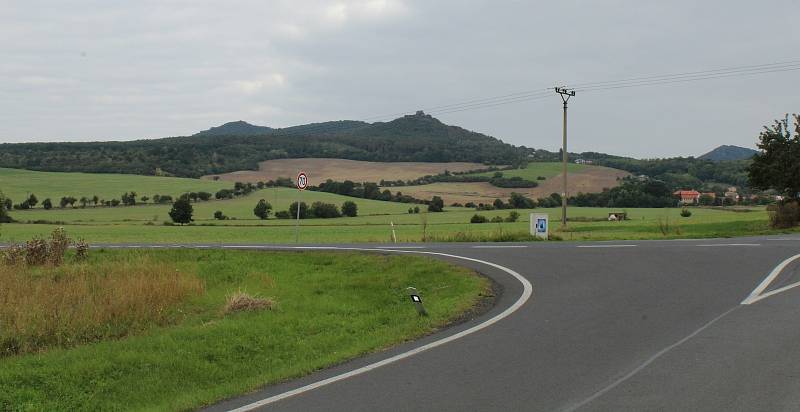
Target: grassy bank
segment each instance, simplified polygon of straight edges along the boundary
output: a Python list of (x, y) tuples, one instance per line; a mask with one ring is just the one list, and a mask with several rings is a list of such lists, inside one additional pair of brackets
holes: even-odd
[[(128, 329), (125, 337), (103, 336), (90, 343), (55, 341), (41, 347), (42, 352), (0, 356), (0, 410), (115, 410), (119, 409), (180, 410), (194, 408), (268, 384), (310, 373), (315, 370), (431, 332), (473, 306), (487, 290), (487, 281), (467, 270), (427, 258), (343, 253), (244, 252), (238, 251), (94, 251), (85, 266), (70, 261), (60, 269), (72, 273), (74, 282), (85, 282), (109, 266), (129, 269), (108, 272), (106, 281), (121, 281), (136, 274), (136, 266), (145, 261), (143, 268), (161, 265), (202, 283), (202, 289), (194, 289), (168, 307), (173, 316), (168, 323), (144, 322), (141, 327)], [(239, 290), (274, 301), (273, 309), (225, 314), (226, 299)], [(430, 317), (418, 317), (403, 290), (411, 284), (422, 292)], [(46, 285), (64, 277), (40, 268), (34, 273), (26, 273)], [(114, 288), (94, 281), (93, 285), (104, 289)], [(29, 299), (47, 300), (44, 294)]]

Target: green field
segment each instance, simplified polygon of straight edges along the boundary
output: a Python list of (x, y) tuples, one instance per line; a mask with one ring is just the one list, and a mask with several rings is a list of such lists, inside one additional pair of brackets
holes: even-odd
[[(295, 377), (432, 332), (461, 315), (489, 293), (487, 280), (468, 270), (431, 258), (352, 253), (316, 252), (162, 251), (93, 251), (87, 264), (70, 262), (66, 265), (126, 264), (134, 269), (139, 262), (160, 262), (204, 282), (203, 292), (186, 300), (174, 313), (174, 325), (153, 327), (124, 338), (50, 349), (38, 353), (0, 356), (0, 410), (189, 410), (266, 385)], [(225, 314), (222, 309), (228, 295), (239, 290), (275, 300), (273, 310)], [(418, 317), (405, 292), (406, 286), (414, 285), (424, 298), (430, 317)], [(57, 269), (37, 270), (38, 281), (47, 280), (47, 270)]]
[[(624, 209), (631, 220), (620, 222), (604, 221), (608, 213), (620, 209), (590, 208), (569, 208), (569, 215), (572, 220), (565, 231), (559, 228), (560, 208), (546, 209), (518, 210), (520, 218), (519, 222), (472, 224), (468, 221), (476, 213), (489, 217), (508, 216), (509, 210), (479, 212), (464, 208), (448, 208), (442, 213), (407, 214), (402, 211), (407, 205), (378, 202), (402, 210), (386, 214), (363, 215), (353, 218), (323, 219), (305, 219), (300, 222), (299, 242), (308, 243), (365, 242), (391, 242), (391, 224), (393, 224), (398, 242), (418, 242), (425, 240), (503, 240), (504, 235), (529, 233), (529, 213), (548, 213), (552, 222), (551, 228), (557, 237), (566, 240), (660, 239), (724, 237), (779, 233), (768, 228), (768, 215), (764, 208), (743, 209), (739, 211), (701, 208), (692, 208), (692, 217), (680, 217), (680, 209)], [(275, 219), (260, 221), (253, 216), (245, 219), (259, 194), (242, 199), (215, 202), (227, 214), (226, 203), (245, 202), (241, 207), (242, 219), (225, 221), (197, 220), (194, 225), (181, 227), (148, 222), (148, 217), (157, 214), (164, 220), (166, 209), (154, 206), (141, 206), (114, 209), (19, 212), (11, 215), (20, 220), (27, 216), (48, 217), (48, 213), (63, 220), (69, 233), (96, 242), (213, 243), (291, 243), (295, 241), (295, 221)], [(45, 235), (59, 225), (51, 224), (16, 224), (4, 224), (0, 229), (0, 242), (22, 241), (34, 235)], [(143, 220), (126, 220), (129, 212), (141, 213)]]
[[(562, 163), (558, 162), (531, 162), (523, 169), (504, 170), (502, 172), (505, 177), (520, 177), (527, 180), (536, 181), (539, 176), (547, 178), (553, 177), (559, 175), (563, 169)], [(591, 166), (581, 165), (582, 164), (568, 163), (568, 172), (570, 173), (582, 171)], [(492, 176), (495, 172), (476, 173), (475, 175)]]
[(78, 198), (85, 197), (90, 198), (95, 195), (102, 199), (109, 200), (113, 198), (119, 199), (123, 193), (133, 191), (141, 196), (168, 195), (175, 197), (183, 193), (204, 191), (212, 193), (224, 188), (232, 188), (233, 184), (229, 182), (182, 178), (113, 174), (68, 173), (54, 172), (44, 172), (14, 169), (0, 168), (0, 191), (17, 203), (21, 203), (30, 193), (35, 194), (40, 202), (49, 197), (55, 205), (61, 197), (70, 196)]

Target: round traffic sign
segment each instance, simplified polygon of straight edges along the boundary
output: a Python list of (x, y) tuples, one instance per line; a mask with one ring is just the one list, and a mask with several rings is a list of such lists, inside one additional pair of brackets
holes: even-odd
[(304, 172), (300, 172), (297, 177), (296, 185), (299, 190), (304, 190), (307, 188), (308, 184), (308, 180), (307, 176)]

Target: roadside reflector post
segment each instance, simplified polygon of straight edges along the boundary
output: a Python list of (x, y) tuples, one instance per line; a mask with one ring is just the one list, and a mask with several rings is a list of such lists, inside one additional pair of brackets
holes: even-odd
[(393, 222), (390, 222), (392, 234), (392, 237), (393, 243), (397, 243), (397, 239), (395, 229)]
[(420, 296), (416, 288), (412, 287), (408, 287), (407, 292), (411, 300), (414, 304), (417, 311), (420, 316), (428, 316), (428, 314), (424, 307)]

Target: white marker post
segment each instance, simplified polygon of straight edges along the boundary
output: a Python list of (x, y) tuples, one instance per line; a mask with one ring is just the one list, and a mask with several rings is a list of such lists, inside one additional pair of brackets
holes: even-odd
[(534, 236), (546, 240), (548, 239), (549, 231), (549, 220), (547, 214), (530, 214), (530, 233)]
[[(308, 179), (306, 174), (302, 171), (297, 175), (296, 185), (299, 191), (302, 191), (306, 189), (308, 185)], [(295, 233), (296, 243), (299, 243), (299, 233), (300, 211), (301, 207), (300, 196), (298, 196), (297, 207), (296, 228)]]
[(420, 316), (428, 316), (428, 314), (424, 307), (423, 307), (421, 298), (418, 293), (417, 289), (413, 287), (407, 287), (407, 291), (411, 300), (415, 305), (417, 311)]

